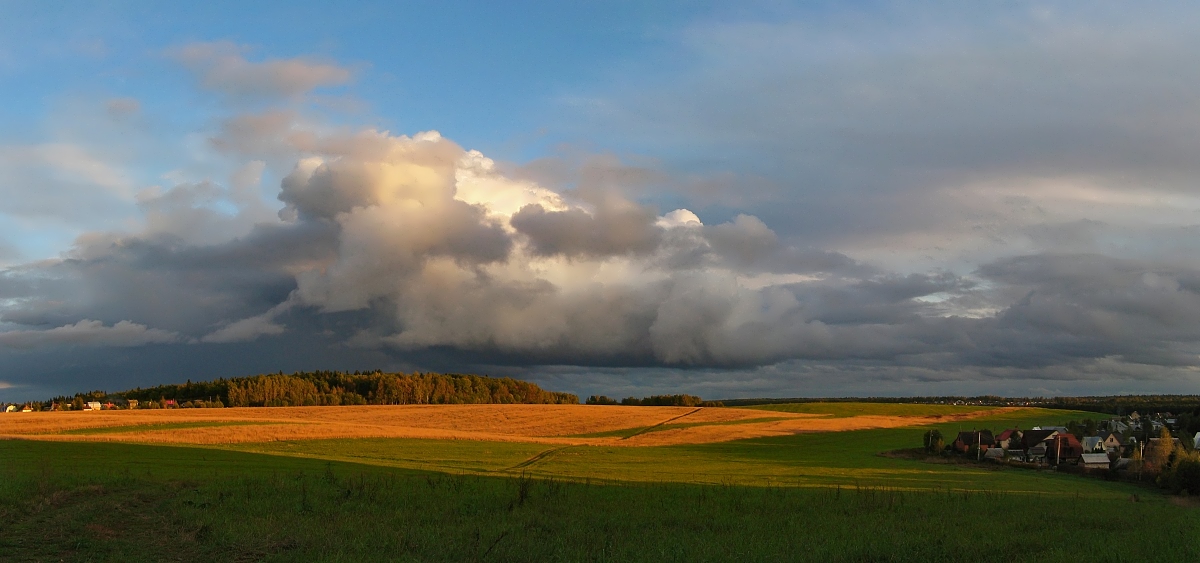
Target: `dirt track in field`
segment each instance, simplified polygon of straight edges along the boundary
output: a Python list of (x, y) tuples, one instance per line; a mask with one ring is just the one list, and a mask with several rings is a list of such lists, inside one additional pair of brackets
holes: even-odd
[[(818, 415), (731, 408), (592, 406), (580, 405), (409, 405), (393, 406), (295, 407), (16, 413), (0, 413), (0, 438), (88, 441), (119, 441), (186, 444), (217, 444), (341, 438), (413, 438), (531, 442), (568, 445), (650, 446), (720, 442), (739, 439), (804, 433), (902, 427), (968, 419), (1016, 409), (993, 409), (961, 414), (933, 416), (889, 416), (869, 415), (838, 418)], [(614, 433), (610, 436), (579, 436)]]

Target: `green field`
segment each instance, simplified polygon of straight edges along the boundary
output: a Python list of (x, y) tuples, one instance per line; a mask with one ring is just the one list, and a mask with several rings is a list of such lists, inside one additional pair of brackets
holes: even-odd
[(900, 403), (814, 402), (812, 403), (789, 403), (756, 405), (737, 408), (744, 408), (780, 412), (827, 415), (837, 418), (868, 415), (895, 416), (929, 416), (963, 414), (993, 409), (997, 407), (983, 406), (914, 404)]
[[(879, 456), (880, 452), (919, 445), (923, 427), (797, 435), (700, 445), (628, 448), (400, 439), (329, 440), (243, 444), (223, 449), (102, 443), (0, 441), (0, 560), (375, 561), (1007, 561), (1028, 559), (1032, 548), (1041, 561), (1080, 558), (1079, 537), (1118, 537), (1130, 539), (1087, 554), (1090, 560), (1190, 561), (1200, 559), (1200, 544), (1190, 540), (1200, 528), (1200, 509), (1183, 506), (1150, 488), (1062, 474), (967, 464), (938, 464)], [(937, 426), (945, 434), (969, 428), (1058, 423), (1088, 414), (1063, 411), (1023, 411), (1014, 415)], [(1012, 537), (1049, 539), (1032, 547)]]

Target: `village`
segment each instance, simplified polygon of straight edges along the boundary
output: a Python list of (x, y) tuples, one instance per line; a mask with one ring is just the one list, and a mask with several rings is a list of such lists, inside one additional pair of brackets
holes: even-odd
[[(989, 429), (961, 430), (948, 445), (938, 429), (925, 432), (924, 445), (927, 452), (958, 456), (967, 460), (1094, 474), (1108, 478), (1122, 478), (1130, 480), (1156, 479), (1158, 484), (1168, 488), (1188, 490), (1196, 487), (1178, 482), (1199, 479), (1200, 464), (1194, 469), (1183, 460), (1194, 461), (1200, 451), (1200, 431), (1194, 431), (1194, 423), (1187, 414), (1179, 418), (1168, 412), (1145, 415), (1134, 412), (1128, 415), (1101, 420), (1072, 421), (1063, 426), (1035, 426), (1029, 429), (1008, 428), (996, 433)], [(1173, 477), (1177, 482), (1172, 487), (1163, 477)]]

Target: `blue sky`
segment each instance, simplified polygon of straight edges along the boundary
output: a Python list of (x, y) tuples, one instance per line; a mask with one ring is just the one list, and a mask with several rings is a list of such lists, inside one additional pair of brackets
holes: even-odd
[(1126, 6), (1118, 3), (1024, 2), (982, 7), (876, 2), (355, 3), (350, 5), (216, 2), (166, 8), (154, 3), (2, 3), (0, 13), (0, 328), (0, 400), (79, 390), (294, 369), (419, 369), (510, 374), (583, 394), (695, 393), (707, 397), (870, 394), (1195, 392), (1200, 389), (1200, 194), (1196, 189), (1200, 67), (1191, 59), (1199, 10), (1177, 5)]

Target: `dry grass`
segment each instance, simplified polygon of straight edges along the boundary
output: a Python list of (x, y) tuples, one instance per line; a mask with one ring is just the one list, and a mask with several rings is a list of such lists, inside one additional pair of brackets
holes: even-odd
[[(403, 406), (303, 407), (149, 410), (86, 412), (7, 413), (0, 416), (0, 436), (58, 440), (121, 441), (191, 444), (213, 444), (342, 438), (414, 438), (533, 442), (570, 445), (610, 445), (643, 446), (730, 441), (736, 439), (804, 433), (922, 425), (985, 416), (1012, 409), (1000, 409), (947, 416), (863, 416), (836, 418), (809, 414), (773, 413), (764, 421), (764, 411), (732, 408), (642, 407), (567, 405), (411, 405)], [(577, 435), (649, 428), (631, 436), (581, 437)], [(98, 434), (66, 434), (88, 429), (109, 429)]]

